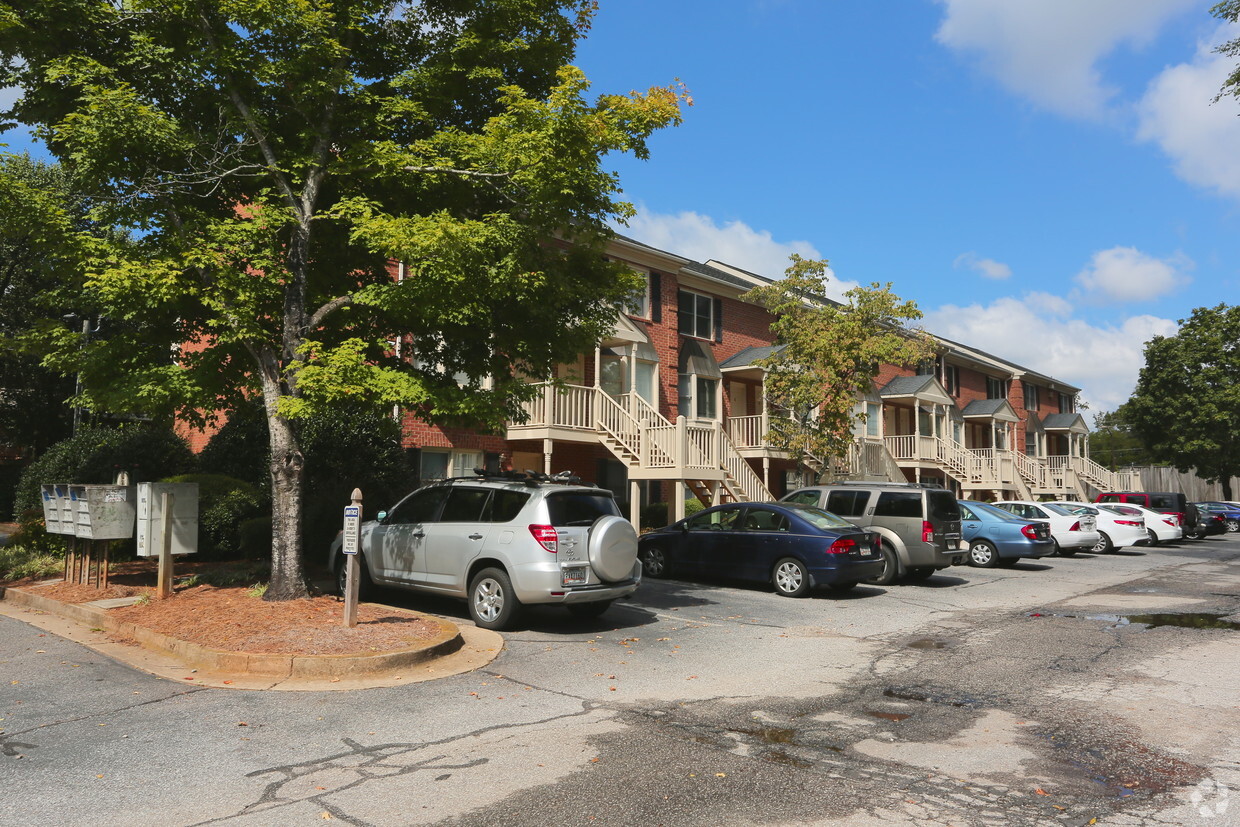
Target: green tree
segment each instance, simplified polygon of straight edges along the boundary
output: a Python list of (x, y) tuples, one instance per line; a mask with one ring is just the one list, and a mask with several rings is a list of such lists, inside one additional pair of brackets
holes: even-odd
[(1232, 499), (1231, 478), (1240, 472), (1240, 352), (1240, 307), (1221, 304), (1213, 308), (1196, 308), (1189, 319), (1181, 321), (1177, 335), (1152, 339), (1145, 345), (1145, 363), (1130, 401), (1123, 408), (1133, 431), (1155, 458), (1168, 462), (1184, 473), (1194, 468), (1200, 478), (1221, 483), (1225, 499)]
[(1090, 456), (1113, 471), (1126, 466), (1156, 464), (1138, 436), (1133, 431), (1127, 417), (1126, 405), (1121, 405), (1113, 412), (1098, 412), (1094, 417), (1093, 423), (1094, 428), (1089, 440)]
[(770, 327), (780, 349), (757, 364), (766, 369), (765, 392), (772, 405), (790, 415), (771, 417), (768, 441), (804, 461), (824, 461), (845, 455), (853, 439), (854, 424), (865, 421), (865, 414), (856, 412), (859, 398), (870, 390), (882, 364), (916, 365), (933, 354), (933, 343), (925, 333), (904, 327), (922, 317), (914, 302), (900, 300), (887, 285), (873, 284), (848, 290), (843, 304), (826, 299), (827, 261), (804, 259), (794, 253), (783, 279), (750, 291), (742, 298), (762, 305), (776, 316)]
[[(0, 85), (22, 88), (10, 117), (35, 126), (51, 150), (101, 191), (96, 215), (130, 232), (130, 243), (93, 243), (82, 289), (127, 336), (95, 340), (83, 351), (67, 329), (49, 337), (49, 365), (83, 374), (89, 405), (116, 410), (173, 410), (195, 422), (261, 397), (268, 425), (273, 519), (271, 600), (306, 594), (301, 560), (305, 464), (293, 421), (345, 399), (407, 408), (430, 420), (500, 428), (530, 391), (520, 376), (542, 376), (592, 345), (614, 320), (612, 306), (634, 289), (633, 277), (602, 257), (608, 221), (632, 214), (601, 158), (612, 151), (645, 157), (651, 132), (679, 121), (684, 95), (676, 86), (587, 99), (588, 82), (568, 61), (591, 20), (592, 0), (308, 0), (298, 3), (221, 0), (0, 0)], [(168, 359), (168, 342), (182, 343), (176, 359)]]
[(29, 332), (47, 323), (63, 324), (63, 316), (82, 309), (71, 292), (61, 288), (71, 282), (80, 263), (73, 254), (75, 245), (61, 246), (65, 236), (89, 229), (86, 200), (76, 193), (73, 181), (62, 166), (40, 163), (26, 155), (0, 154), (0, 213), (6, 217), (0, 224), (0, 389), (0, 439), (37, 457), (53, 444), (70, 435), (72, 417), (66, 402), (74, 393), (74, 380), (42, 366), (40, 353), (25, 346)]

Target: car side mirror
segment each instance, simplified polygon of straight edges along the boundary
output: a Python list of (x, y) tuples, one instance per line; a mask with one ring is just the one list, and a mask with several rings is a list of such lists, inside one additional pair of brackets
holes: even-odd
[(377, 513), (376, 518), (377, 522), (383, 523), (388, 515), (388, 511), (382, 510)]

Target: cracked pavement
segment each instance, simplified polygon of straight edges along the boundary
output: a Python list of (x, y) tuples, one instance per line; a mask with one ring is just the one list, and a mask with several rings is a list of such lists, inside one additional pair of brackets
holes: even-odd
[[(335, 821), (355, 825), (592, 823), (690, 825), (1219, 825), (1240, 824), (1240, 638), (1235, 630), (1131, 623), (1128, 615), (1168, 613), (1231, 616), (1240, 611), (1240, 539), (1228, 538), (1169, 547), (1033, 561), (1008, 570), (948, 569), (927, 581), (796, 600), (736, 584), (648, 580), (633, 598), (585, 625), (559, 610), (534, 609), (498, 659), (482, 670), (416, 685), (343, 693), (274, 693), (196, 688), (141, 673), (23, 623), (0, 616), (0, 819), (7, 825), (83, 824), (270, 825)], [(464, 622), (464, 606), (391, 593), (383, 598)]]

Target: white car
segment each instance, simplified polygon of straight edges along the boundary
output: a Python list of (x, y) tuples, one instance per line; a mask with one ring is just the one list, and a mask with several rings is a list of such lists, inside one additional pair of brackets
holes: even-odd
[(1174, 542), (1183, 538), (1183, 529), (1175, 516), (1163, 513), (1130, 503), (1096, 503), (1099, 509), (1113, 512), (1119, 515), (1126, 515), (1143, 518), (1145, 522), (1146, 536), (1145, 544), (1152, 546), (1167, 542)]
[(992, 504), (1023, 518), (1049, 523), (1052, 537), (1056, 544), (1057, 553), (1062, 556), (1073, 556), (1077, 551), (1091, 549), (1098, 544), (1101, 538), (1096, 526), (1096, 518), (1090, 514), (1076, 514), (1060, 504), (1051, 502), (1013, 501), (1001, 501)]
[(1121, 514), (1102, 509), (1099, 504), (1084, 503), (1077, 501), (1062, 501), (1055, 503), (1079, 514), (1091, 514), (1095, 516), (1097, 529), (1100, 535), (1099, 541), (1092, 549), (1093, 553), (1110, 553), (1119, 548), (1129, 547), (1148, 539), (1145, 517), (1139, 515)]

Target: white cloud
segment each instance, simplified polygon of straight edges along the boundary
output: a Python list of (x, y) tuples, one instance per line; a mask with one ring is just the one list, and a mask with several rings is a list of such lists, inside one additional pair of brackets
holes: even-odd
[[(709, 216), (689, 211), (671, 215), (648, 211), (639, 205), (637, 217), (630, 219), (628, 227), (617, 227), (618, 232), (654, 247), (700, 262), (714, 259), (769, 278), (781, 278), (789, 264), (792, 252), (809, 259), (820, 259), (824, 256), (808, 241), (779, 242), (775, 240), (769, 231), (753, 229), (742, 221), (735, 220), (720, 224)], [(837, 279), (833, 271), (827, 270), (830, 278), (828, 296), (839, 299), (844, 292), (858, 284)]]
[(1103, 115), (1116, 90), (1107, 84), (1096, 66), (1122, 43), (1140, 47), (1153, 37), (1167, 19), (1182, 11), (1201, 8), (1197, 0), (990, 0), (939, 0), (947, 9), (935, 39), (950, 48), (979, 55), (983, 68), (1009, 90), (1055, 112), (1074, 117), (1097, 118)]
[(1082, 388), (1082, 395), (1093, 411), (1111, 410), (1129, 399), (1144, 361), (1144, 343), (1156, 335), (1173, 335), (1179, 326), (1173, 321), (1148, 315), (1131, 316), (1117, 326), (1097, 326), (1065, 315), (1066, 304), (1058, 297), (1047, 294), (1031, 294), (1022, 298), (1004, 297), (986, 305), (946, 305), (926, 312), (923, 324), (926, 330), (980, 349), (1043, 374), (1060, 379)]
[(1011, 269), (1008, 265), (989, 258), (979, 258), (975, 252), (967, 252), (957, 257), (952, 265), (957, 268), (965, 268), (973, 270), (987, 278), (998, 280), (1007, 279), (1012, 275)]
[(1213, 45), (1238, 34), (1236, 28), (1228, 26), (1219, 29), (1211, 40), (1200, 43), (1193, 61), (1166, 68), (1152, 81), (1137, 107), (1139, 120), (1138, 139), (1156, 143), (1172, 161), (1177, 175), (1186, 182), (1232, 196), (1240, 196), (1240, 155), (1234, 150), (1240, 143), (1240, 106), (1234, 98), (1227, 97), (1211, 105), (1233, 65), (1231, 59), (1212, 53)]
[(1090, 297), (1110, 302), (1132, 302), (1147, 301), (1170, 293), (1188, 281), (1181, 271), (1192, 266), (1192, 262), (1182, 256), (1172, 259), (1157, 259), (1134, 248), (1117, 246), (1094, 254), (1089, 265), (1076, 275), (1076, 280)]

